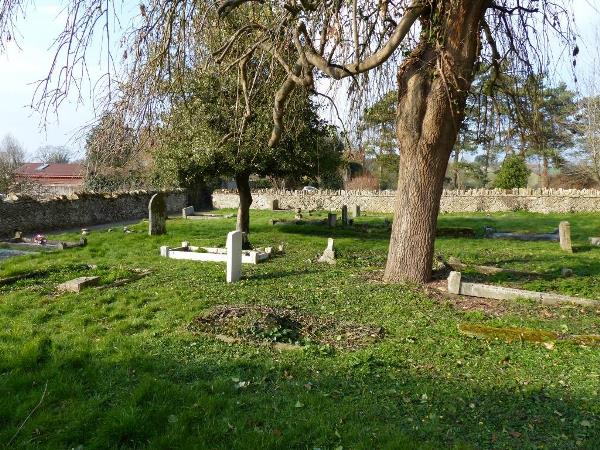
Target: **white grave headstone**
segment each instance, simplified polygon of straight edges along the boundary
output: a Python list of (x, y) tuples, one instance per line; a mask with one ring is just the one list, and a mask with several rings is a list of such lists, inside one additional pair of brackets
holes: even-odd
[(226, 279), (227, 283), (239, 281), (241, 277), (242, 253), (242, 237), (243, 233), (239, 231), (233, 231), (228, 233), (226, 242), (227, 254), (227, 258)]
[(573, 252), (572, 246), (571, 235), (571, 229), (569, 221), (561, 221), (559, 225), (559, 232), (560, 246), (562, 250), (569, 252)]

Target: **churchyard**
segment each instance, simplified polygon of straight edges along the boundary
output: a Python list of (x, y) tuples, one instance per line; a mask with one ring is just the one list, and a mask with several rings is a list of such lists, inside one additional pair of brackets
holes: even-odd
[[(123, 228), (89, 230), (86, 246), (0, 259), (0, 442), (11, 448), (310, 448), (333, 449), (370, 448), (597, 448), (600, 441), (600, 346), (598, 342), (600, 302), (600, 249), (587, 240), (600, 233), (600, 218), (597, 214), (469, 213), (440, 215), (436, 252), (439, 270), (428, 287), (380, 282), (387, 252), (391, 215), (364, 213), (344, 226), (340, 210), (334, 227), (326, 212), (252, 211), (250, 240), (255, 247), (270, 248), (271, 258), (256, 264), (241, 264), (241, 280), (227, 284), (225, 244), (227, 234), (235, 228), (234, 210), (223, 210), (209, 220), (167, 219), (166, 234), (152, 235), (148, 220)], [(591, 306), (568, 303), (547, 304), (531, 299), (496, 300), (443, 293), (451, 270), (461, 271), (461, 281), (596, 300)], [(489, 232), (552, 235), (564, 219), (570, 222), (573, 252), (563, 250), (556, 237), (543, 240), (494, 239)], [(161, 247), (215, 259), (219, 262), (167, 258)], [(58, 242), (78, 242), (79, 232), (48, 236)], [(82, 280), (76, 287), (62, 284), (78, 278)]]

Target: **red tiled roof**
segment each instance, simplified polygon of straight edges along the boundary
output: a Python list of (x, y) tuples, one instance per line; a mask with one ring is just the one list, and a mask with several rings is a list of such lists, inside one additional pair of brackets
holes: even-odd
[(83, 165), (74, 163), (68, 164), (55, 164), (33, 163), (26, 163), (17, 169), (15, 173), (18, 177), (42, 179), (47, 178), (83, 178), (85, 170)]

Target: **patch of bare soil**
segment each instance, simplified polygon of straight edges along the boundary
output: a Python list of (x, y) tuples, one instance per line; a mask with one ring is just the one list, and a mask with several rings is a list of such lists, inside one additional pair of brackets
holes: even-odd
[(381, 340), (384, 334), (383, 328), (374, 326), (340, 321), (330, 317), (322, 317), (303, 312), (299, 310), (261, 306), (247, 306), (221, 305), (215, 307), (208, 313), (194, 319), (188, 326), (188, 331), (206, 333), (212, 335), (221, 340), (232, 342), (243, 341), (258, 343), (276, 344), (307, 345), (323, 345), (341, 349), (357, 349)]
[(446, 289), (447, 285), (447, 280), (441, 279), (432, 281), (426, 285), (426, 289), (429, 296), (438, 300), (444, 300), (448, 301), (456, 308), (463, 311), (481, 311), (487, 314), (498, 316), (508, 313), (511, 308), (506, 300), (500, 300), (457, 295), (449, 293)]

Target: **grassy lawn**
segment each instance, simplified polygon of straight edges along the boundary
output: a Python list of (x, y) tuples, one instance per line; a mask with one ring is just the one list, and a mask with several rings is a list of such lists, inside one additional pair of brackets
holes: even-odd
[[(36, 271), (36, 276), (0, 287), (0, 446), (20, 448), (76, 449), (133, 448), (289, 449), (504, 448), (600, 448), (600, 348), (567, 344), (548, 346), (524, 342), (510, 343), (466, 337), (457, 330), (460, 323), (526, 327), (571, 334), (599, 334), (598, 310), (566, 306), (548, 308), (526, 300), (502, 304), (502, 311), (458, 308), (445, 298), (415, 286), (382, 284), (377, 279), (385, 262), (389, 233), (376, 214), (359, 218), (358, 224), (371, 224), (371, 232), (302, 225), (270, 226), (270, 217), (293, 217), (293, 213), (252, 212), (252, 243), (258, 247), (287, 242), (286, 255), (256, 266), (243, 265), (243, 281), (233, 285), (224, 284), (224, 264), (169, 260), (159, 257), (159, 247), (187, 240), (193, 245), (223, 245), (226, 232), (234, 228), (234, 219), (193, 221), (169, 220), (167, 236), (148, 237), (145, 222), (131, 227), (136, 233), (92, 231), (88, 247), (0, 261), (0, 278)], [(587, 237), (600, 235), (600, 215), (578, 214), (567, 216), (514, 213), (446, 215), (440, 218), (441, 227), (474, 227), (476, 238), (439, 238), (435, 248), (439, 253), (460, 258), (463, 262), (497, 266), (536, 273), (530, 276), (464, 274), (486, 282), (600, 299), (600, 248), (587, 247)], [(223, 304), (296, 308), (314, 315), (382, 327), (386, 334), (381, 341), (353, 351), (315, 345), (288, 352), (250, 343), (230, 344), (187, 330), (193, 319)], [(490, 225), (501, 231), (551, 232), (564, 218), (571, 222), (576, 253), (561, 253), (558, 243), (483, 240), (483, 226)], [(152, 269), (151, 275), (122, 286), (86, 290), (79, 294), (56, 294), (55, 285), (78, 276), (99, 275), (104, 286), (130, 275), (134, 269)], [(311, 262), (325, 248), (327, 237), (335, 237), (339, 257), (335, 267)], [(571, 278), (560, 277), (564, 266), (575, 271)], [(75, 233), (59, 236), (75, 240)]]

